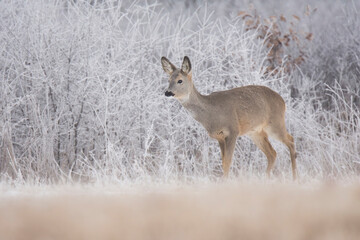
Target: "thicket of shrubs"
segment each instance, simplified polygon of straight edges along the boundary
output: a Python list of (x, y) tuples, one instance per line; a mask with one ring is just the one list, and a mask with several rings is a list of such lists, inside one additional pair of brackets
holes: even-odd
[[(219, 5), (232, 14), (218, 16), (219, 4), (188, 1), (179, 7), (179, 3), (156, 3), (99, 1), (95, 2), (79, 1), (2, 1), (0, 11), (0, 172), (2, 181), (30, 182), (75, 181), (145, 181), (150, 179), (173, 180), (209, 179), (221, 175), (221, 162), (217, 142), (210, 139), (203, 128), (174, 100), (167, 99), (162, 95), (167, 86), (166, 76), (161, 70), (160, 57), (165, 56), (178, 65), (185, 54), (192, 60), (194, 81), (200, 92), (206, 93), (249, 84), (260, 84), (269, 86), (280, 93), (287, 103), (287, 126), (294, 136), (298, 153), (299, 175), (304, 178), (350, 178), (360, 173), (359, 115), (360, 109), (360, 35), (359, 9), (356, 3), (336, 3), (338, 8), (325, 14), (327, 3), (318, 3), (318, 7), (303, 6), (299, 15), (297, 2), (286, 12), (273, 15), (259, 11), (259, 5), (237, 10), (227, 1)], [(232, 171), (232, 175), (263, 176), (266, 164), (265, 156), (245, 138), (237, 143)], [(275, 174), (286, 177), (291, 174), (287, 150), (274, 142), (279, 154)]]

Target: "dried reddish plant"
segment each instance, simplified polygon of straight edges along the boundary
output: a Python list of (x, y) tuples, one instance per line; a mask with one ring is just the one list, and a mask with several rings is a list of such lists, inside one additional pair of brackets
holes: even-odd
[[(306, 41), (311, 41), (313, 38), (313, 33), (302, 31), (299, 26), (300, 26), (302, 19), (296, 15), (291, 16), (292, 19), (288, 19), (282, 14), (279, 16), (272, 16), (262, 19), (251, 4), (248, 11), (241, 11), (237, 14), (243, 19), (246, 27), (246, 31), (258, 30), (258, 38), (264, 40), (264, 45), (267, 50), (268, 61), (266, 67), (265, 74), (269, 74), (273, 75), (281, 71), (286, 73), (290, 73), (294, 70), (296, 66), (300, 65), (305, 62), (306, 54), (304, 50)], [(304, 14), (304, 18), (309, 17), (316, 12), (317, 8), (313, 9), (308, 5)]]

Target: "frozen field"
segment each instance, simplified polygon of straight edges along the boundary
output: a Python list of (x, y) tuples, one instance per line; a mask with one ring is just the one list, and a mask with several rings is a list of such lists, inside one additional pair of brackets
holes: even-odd
[(270, 182), (248, 182), (241, 184), (233, 182), (228, 183), (189, 185), (128, 186), (65, 186), (52, 188), (48, 187), (24, 187), (16, 190), (2, 189), (0, 195), (0, 239), (20, 240), (25, 239), (127, 239), (131, 240), (144, 239), (164, 240), (173, 239), (205, 240), (228, 239), (272, 239), (276, 240), (311, 239), (360, 239), (360, 183), (341, 186), (334, 184), (290, 184)]

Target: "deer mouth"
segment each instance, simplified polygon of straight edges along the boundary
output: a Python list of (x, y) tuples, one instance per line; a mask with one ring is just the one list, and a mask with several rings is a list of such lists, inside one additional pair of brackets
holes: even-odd
[(174, 93), (170, 91), (166, 91), (165, 94), (166, 97), (175, 96), (175, 94)]

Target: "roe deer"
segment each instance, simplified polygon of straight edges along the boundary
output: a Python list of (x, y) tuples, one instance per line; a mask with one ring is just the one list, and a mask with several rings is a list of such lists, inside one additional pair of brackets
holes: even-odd
[(276, 153), (269, 141), (268, 136), (273, 137), (286, 145), (290, 152), (293, 178), (296, 179), (296, 155), (293, 138), (287, 131), (285, 125), (285, 103), (283, 99), (279, 94), (267, 87), (263, 86), (252, 85), (240, 87), (229, 90), (211, 93), (210, 95), (203, 95), (198, 92), (195, 87), (192, 80), (191, 64), (189, 58), (185, 56), (182, 64), (181, 69), (176, 68), (167, 58), (163, 57), (161, 59), (162, 66), (165, 72), (170, 76), (168, 90), (164, 93), (168, 97), (173, 96), (187, 109), (194, 118), (204, 126), (210, 137), (215, 138), (219, 143), (221, 151), (223, 173), (226, 178), (228, 176), (237, 137), (243, 135), (248, 135), (253, 141), (264, 153), (268, 160), (268, 165), (266, 171), (268, 177), (275, 164)]

